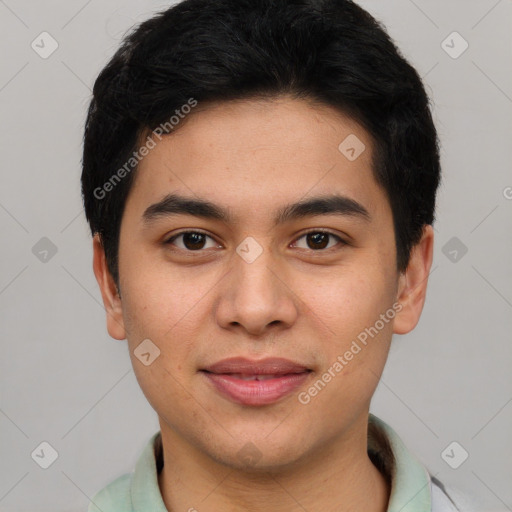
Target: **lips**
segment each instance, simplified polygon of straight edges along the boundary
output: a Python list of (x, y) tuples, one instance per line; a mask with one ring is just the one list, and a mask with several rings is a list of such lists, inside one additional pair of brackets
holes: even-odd
[(277, 401), (292, 392), (309, 377), (311, 370), (305, 366), (283, 358), (268, 358), (261, 360), (251, 360), (241, 357), (236, 357), (220, 361), (203, 369), (202, 373), (213, 388), (226, 398), (237, 403), (245, 405), (266, 405)]
[(211, 373), (222, 374), (262, 375), (282, 375), (296, 373), (301, 373), (309, 369), (305, 366), (283, 358), (268, 358), (260, 360), (252, 360), (241, 357), (235, 357), (220, 361), (203, 369)]
[(282, 377), (282, 374), (268, 374), (270, 375), (264, 374), (254, 374), (248, 375), (240, 373), (236, 374), (229, 374), (230, 376), (234, 378), (248, 381), (255, 380), (261, 381), (263, 380), (267, 380), (275, 378)]

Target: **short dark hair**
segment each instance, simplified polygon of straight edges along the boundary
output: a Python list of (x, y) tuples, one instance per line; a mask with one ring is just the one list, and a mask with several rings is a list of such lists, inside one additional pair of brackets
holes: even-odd
[[(185, 0), (143, 22), (125, 37), (119, 49), (101, 72), (95, 82), (85, 126), (82, 179), (82, 192), (86, 216), (93, 234), (99, 233), (110, 272), (118, 286), (118, 245), (121, 220), (136, 168), (113, 183), (114, 174), (133, 156), (143, 135), (164, 124), (175, 111), (193, 99), (199, 103), (275, 97), (287, 95), (333, 107), (357, 121), (372, 137), (374, 144), (373, 175), (387, 193), (393, 215), (398, 271), (406, 270), (412, 247), (419, 242), (425, 225), (434, 222), (436, 192), (440, 179), (439, 142), (430, 109), (430, 102), (418, 73), (402, 55), (379, 22), (350, 0)], [(109, 194), (103, 186), (110, 181)]]

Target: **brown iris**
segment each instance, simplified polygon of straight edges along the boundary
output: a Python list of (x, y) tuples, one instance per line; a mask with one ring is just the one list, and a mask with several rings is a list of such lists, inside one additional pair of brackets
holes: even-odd
[(182, 235), (183, 239), (183, 243), (187, 249), (192, 250), (202, 249), (204, 245), (205, 241), (206, 235), (199, 233), (183, 233)]
[(317, 233), (308, 233), (306, 236), (307, 243), (309, 248), (314, 249), (321, 249), (325, 248), (328, 244), (330, 234), (324, 233), (319, 232)]

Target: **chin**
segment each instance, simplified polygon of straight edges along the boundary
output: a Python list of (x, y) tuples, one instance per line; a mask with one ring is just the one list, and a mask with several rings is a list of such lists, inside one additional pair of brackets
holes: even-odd
[(239, 472), (257, 475), (257, 474), (272, 473), (278, 474), (296, 467), (300, 460), (305, 458), (304, 445), (295, 443), (288, 446), (281, 440), (276, 443), (270, 443), (263, 437), (258, 440), (241, 442), (233, 446), (226, 447), (226, 450), (221, 453), (211, 453), (212, 458), (218, 462)]

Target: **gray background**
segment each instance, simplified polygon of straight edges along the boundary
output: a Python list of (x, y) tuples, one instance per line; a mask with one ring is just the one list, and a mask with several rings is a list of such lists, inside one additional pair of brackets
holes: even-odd
[[(82, 128), (93, 80), (116, 48), (125, 29), (167, 5), (158, 1), (82, 0), (56, 1), (0, 0), (0, 85), (1, 153), (0, 224), (2, 236), (0, 277), (1, 345), (0, 372), (0, 511), (84, 511), (94, 493), (121, 474), (131, 471), (148, 437), (159, 429), (156, 414), (146, 401), (134, 377), (125, 342), (110, 340), (105, 327), (105, 316), (91, 266), (91, 241), (82, 211), (79, 184)], [(395, 337), (388, 364), (373, 402), (372, 411), (390, 423), (433, 474), (444, 482), (479, 496), (487, 511), (512, 510), (512, 380), (510, 374), (512, 355), (512, 189), (511, 156), (512, 114), (512, 0), (440, 0), (367, 0), (359, 2), (384, 23), (404, 54), (423, 75), (434, 104), (434, 113), (442, 143), (444, 179), (439, 198), (435, 255), (426, 306), (419, 326), (409, 335)], [(42, 469), (30, 455), (46, 440), (59, 454), (49, 469)], [(60, 45), (54, 53), (44, 60), (30, 45), (46, 30)], [(440, 455), (453, 440), (460, 444), (448, 452), (453, 466), (467, 450), (469, 458), (455, 470)], [(464, 41), (448, 36), (456, 30), (470, 46), (456, 59)]]

